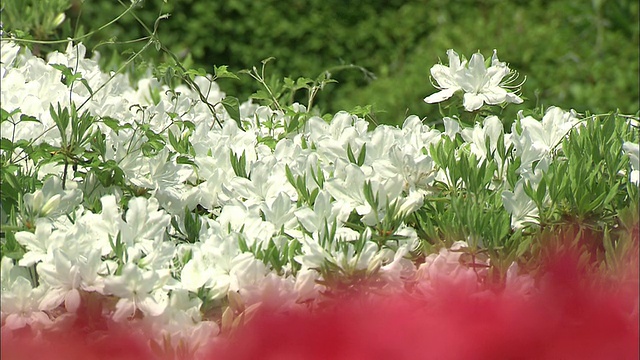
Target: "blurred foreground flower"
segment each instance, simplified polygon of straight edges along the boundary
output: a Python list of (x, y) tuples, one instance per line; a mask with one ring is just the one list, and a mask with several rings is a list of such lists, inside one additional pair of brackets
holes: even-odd
[[(363, 294), (328, 302), (312, 313), (300, 307), (282, 311), (268, 305), (260, 307), (248, 323), (221, 337), (211, 337), (209, 345), (197, 351), (199, 356), (187, 357), (207, 360), (228, 359), (351, 359), (519, 359), (638, 359), (638, 286), (637, 255), (629, 260), (630, 267), (613, 277), (606, 277), (581, 263), (578, 255), (565, 252), (554, 255), (542, 265), (544, 270), (533, 287), (533, 278), (519, 273), (516, 265), (511, 267), (503, 290), (482, 290), (471, 288), (459, 279), (454, 253), (443, 251), (439, 256), (442, 263), (429, 271), (439, 273), (438, 290), (419, 296), (374, 296)], [(63, 331), (42, 332), (40, 337), (33, 338), (17, 331), (2, 331), (2, 359), (163, 359), (167, 357), (152, 354), (144, 343), (148, 342), (136, 326), (112, 324), (99, 334), (84, 332), (80, 316), (73, 326)]]
[[(396, 358), (401, 359), (630, 359), (638, 359), (638, 283), (620, 282), (602, 283), (581, 269), (576, 256), (560, 255), (546, 265), (547, 270), (536, 291), (523, 291), (522, 281), (508, 280), (504, 291), (474, 291), (453, 276), (447, 282), (443, 277), (437, 291), (419, 299), (399, 296), (388, 298), (357, 297), (334, 304), (330, 309), (312, 314), (296, 311), (284, 314), (263, 309), (251, 322), (228, 339), (213, 346), (207, 359), (374, 359)], [(524, 276), (524, 287), (530, 289), (531, 278)]]
[(517, 91), (522, 84), (513, 84), (517, 77), (517, 73), (510, 70), (506, 64), (499, 61), (495, 49), (491, 61), (491, 66), (486, 67), (483, 55), (479, 53), (473, 54), (469, 62), (462, 60), (454, 50), (450, 49), (447, 53), (449, 58), (449, 67), (439, 64), (434, 65), (430, 71), (438, 85), (433, 85), (441, 91), (424, 98), (426, 103), (438, 103), (449, 99), (456, 91), (464, 90), (464, 98), (463, 103), (465, 110), (470, 112), (480, 109), (484, 103), (491, 105), (497, 105), (505, 102), (518, 104), (524, 102), (516, 93), (507, 91), (506, 89), (513, 89)]

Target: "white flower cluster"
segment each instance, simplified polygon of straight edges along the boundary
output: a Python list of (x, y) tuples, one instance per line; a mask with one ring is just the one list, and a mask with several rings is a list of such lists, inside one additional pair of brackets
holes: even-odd
[(437, 63), (431, 69), (431, 75), (437, 83), (437, 87), (440, 91), (429, 96), (423, 100), (428, 103), (437, 103), (449, 99), (456, 91), (464, 90), (463, 103), (465, 110), (470, 112), (480, 109), (484, 104), (495, 105), (506, 102), (519, 104), (524, 101), (515, 93), (505, 90), (511, 88), (519, 88), (519, 85), (512, 84), (517, 76), (504, 62), (500, 62), (495, 51), (491, 59), (491, 65), (487, 68), (482, 54), (478, 53), (473, 54), (470, 60), (461, 60), (459, 56), (454, 50), (450, 49), (447, 53), (449, 60), (449, 67)]
[[(105, 148), (104, 161), (114, 161), (123, 172), (125, 183), (144, 190), (148, 195), (127, 199), (121, 188), (105, 186), (89, 176), (81, 181), (71, 175), (64, 180), (62, 164), (38, 167), (37, 176), (45, 182), (42, 188), (23, 198), (34, 230), (17, 232), (14, 237), (27, 251), (18, 262), (2, 257), (2, 329), (48, 328), (79, 309), (85, 293), (96, 293), (116, 298), (115, 308), (104, 314), (115, 322), (138, 321), (156, 332), (157, 338), (188, 339), (193, 346), (218, 333), (218, 324), (203, 317), (203, 301), (218, 303), (231, 292), (238, 294), (246, 307), (270, 300), (283, 307), (301, 306), (325, 289), (319, 269), (328, 262), (348, 272), (377, 272), (391, 288), (399, 288), (407, 279), (434, 279), (441, 260), (432, 259), (419, 270), (407, 257), (419, 241), (415, 230), (403, 223), (392, 231), (398, 240), (395, 247), (381, 246), (371, 240), (375, 226), (389, 219), (401, 218), (419, 209), (436, 180), (447, 182), (446, 172), (436, 167), (429, 152), (430, 146), (459, 133), (479, 160), (492, 157), (501, 137), (506, 147), (513, 145), (521, 162), (517, 186), (503, 192), (504, 207), (511, 215), (514, 230), (536, 220), (538, 208), (522, 189), (525, 180), (535, 184), (559, 142), (578, 121), (573, 114), (551, 107), (541, 121), (523, 116), (518, 123), (522, 130), (504, 134), (501, 121), (489, 116), (482, 125), (462, 130), (454, 119), (445, 119), (445, 133), (425, 126), (417, 116), (408, 117), (401, 128), (380, 126), (369, 132), (367, 121), (342, 111), (328, 121), (311, 116), (298, 131), (284, 131), (292, 119), (281, 112), (247, 102), (240, 105), (241, 129), (219, 102), (225, 97), (216, 84), (203, 76), (194, 78), (223, 125), (219, 127), (212, 113), (195, 92), (183, 85), (172, 90), (152, 79), (143, 79), (133, 88), (123, 75), (102, 74), (95, 59), (86, 59), (83, 45), (70, 45), (65, 53), (52, 53), (46, 62), (9, 42), (2, 42), (2, 109), (12, 116), (1, 124), (2, 138), (59, 146), (62, 136), (48, 108), (76, 106), (100, 119), (118, 119), (118, 129), (98, 120), (92, 126), (104, 134)], [(164, 137), (189, 138), (195, 167), (178, 161), (179, 151), (169, 142), (155, 153), (145, 154), (143, 145), (150, 139), (141, 129), (148, 129)], [(71, 68), (85, 80), (70, 87), (61, 82), (62, 72), (56, 64)], [(286, 258), (281, 269), (266, 261), (270, 250)], [(354, 213), (367, 228), (359, 232), (346, 224)], [(33, 169), (34, 165), (17, 154), (8, 154), (22, 168)], [(185, 223), (196, 221), (201, 225), (190, 239)], [(179, 127), (178, 121), (194, 123), (192, 131)], [(100, 212), (89, 211), (87, 204), (101, 203)], [(39, 279), (34, 283), (28, 269), (35, 267)], [(22, 114), (40, 121), (19, 121)], [(272, 147), (263, 140), (268, 137), (276, 140)], [(63, 306), (67, 315), (56, 315)], [(304, 106), (296, 106), (299, 113), (305, 113)]]

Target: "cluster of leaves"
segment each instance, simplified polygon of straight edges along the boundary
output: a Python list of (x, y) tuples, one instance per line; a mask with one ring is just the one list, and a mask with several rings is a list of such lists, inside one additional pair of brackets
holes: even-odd
[[(569, 238), (571, 245), (581, 249), (585, 261), (591, 264), (607, 265), (618, 269), (628, 255), (636, 250), (638, 242), (638, 186), (619, 176), (621, 169), (628, 167), (629, 158), (621, 154), (622, 144), (626, 141), (637, 143), (639, 134), (637, 129), (618, 114), (611, 114), (604, 116), (593, 116), (587, 120), (584, 128), (573, 129), (561, 145), (562, 155), (552, 162), (535, 190), (528, 183), (524, 188), (529, 197), (537, 204), (540, 216), (540, 226), (537, 235), (543, 246), (551, 238)], [(540, 256), (539, 248), (526, 255), (532, 257)]]
[(2, 11), (4, 31), (15, 32), (20, 38), (31, 37), (38, 40), (46, 40), (55, 34), (59, 26), (63, 24), (66, 16), (65, 13), (72, 5), (71, 0), (32, 1), (34, 0), (8, 0), (3, 2)]
[(525, 186), (525, 190), (538, 206), (543, 227), (565, 222), (570, 219), (585, 227), (601, 231), (612, 226), (612, 221), (617, 215), (618, 211), (628, 206), (637, 196), (638, 188), (618, 175), (621, 170), (628, 167), (629, 160), (621, 151), (624, 141), (638, 142), (638, 132), (627, 122), (616, 114), (611, 114), (604, 117), (595, 116), (586, 123), (584, 128), (574, 129), (562, 143), (562, 152), (564, 156), (551, 163), (535, 192), (530, 186)]

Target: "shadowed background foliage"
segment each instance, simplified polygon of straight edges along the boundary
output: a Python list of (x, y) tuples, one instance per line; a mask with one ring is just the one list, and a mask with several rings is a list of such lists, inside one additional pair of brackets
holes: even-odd
[[(279, 78), (304, 76), (314, 78), (325, 70), (346, 64), (354, 64), (365, 68), (372, 73), (351, 69), (331, 73), (340, 84), (329, 84), (319, 95), (317, 104), (322, 112), (349, 110), (357, 106), (373, 105), (375, 121), (400, 125), (407, 115), (414, 114), (432, 120), (440, 117), (437, 106), (425, 104), (422, 99), (435, 91), (429, 80), (429, 68), (440, 60), (446, 64), (446, 50), (452, 48), (467, 57), (479, 50), (487, 57), (497, 48), (500, 59), (528, 78), (521, 92), (528, 101), (519, 106), (510, 106), (504, 117), (513, 117), (520, 107), (557, 105), (579, 111), (636, 113), (638, 109), (639, 39), (638, 2), (633, 0), (556, 1), (534, 0), (420, 0), (354, 1), (332, 0), (237, 0), (215, 1), (191, 0), (145, 0), (134, 13), (151, 28), (159, 14), (170, 13), (170, 18), (159, 22), (158, 36), (161, 42), (190, 66), (212, 72), (214, 65), (227, 65), (234, 71), (260, 65), (263, 58), (276, 57), (267, 66), (267, 73)], [(3, 12), (4, 31), (19, 29), (36, 38), (57, 38), (86, 33), (108, 22), (123, 12), (130, 3), (110, 0), (73, 0), (65, 10), (66, 21), (53, 31), (39, 33)], [(104, 68), (116, 68), (131, 50), (142, 48), (144, 42), (117, 44), (147, 36), (146, 32), (133, 16), (127, 14), (117, 22), (84, 41), (90, 50), (108, 39), (117, 43), (98, 46)], [(241, 81), (226, 79), (220, 81), (223, 90), (243, 100), (258, 88), (246, 75)], [(146, 61), (157, 63), (169, 59), (153, 49), (142, 56)], [(5, 9), (13, 3), (36, 3), (40, 0), (5, 0)], [(143, 63), (137, 62), (134, 66), (144, 70)], [(42, 47), (42, 52), (51, 51), (52, 47)]]

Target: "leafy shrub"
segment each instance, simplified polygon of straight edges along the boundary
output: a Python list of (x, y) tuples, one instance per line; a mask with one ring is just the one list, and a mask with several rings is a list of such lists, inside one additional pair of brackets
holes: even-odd
[[(267, 70), (274, 78), (306, 76), (315, 77), (327, 69), (343, 64), (355, 64), (371, 71), (378, 79), (356, 71), (343, 71), (331, 75), (342, 84), (326, 87), (318, 102), (323, 111), (330, 112), (372, 104), (378, 122), (399, 124), (407, 113), (434, 119), (439, 117), (436, 111), (421, 101), (430, 92), (428, 67), (450, 48), (455, 48), (468, 55), (478, 50), (486, 54), (496, 47), (509, 55), (508, 62), (523, 73), (530, 74), (522, 93), (540, 104), (603, 112), (619, 109), (624, 113), (635, 113), (638, 109), (638, 3), (628, 0), (603, 0), (590, 3), (539, 0), (531, 1), (466, 0), (453, 4), (443, 0), (426, 0), (371, 2), (356, 5), (337, 0), (287, 1), (265, 1), (235, 0), (217, 2), (174, 0), (165, 2), (142, 2), (132, 17), (129, 13), (113, 25), (85, 40), (90, 49), (106, 41), (127, 42), (118, 46), (110, 46), (102, 61), (103, 67), (118, 67), (127, 51), (140, 49), (129, 41), (148, 35), (139, 23), (152, 24), (161, 13), (170, 13), (172, 17), (159, 23), (158, 36), (165, 45), (195, 67), (202, 67), (210, 73), (213, 65), (228, 65), (234, 70), (254, 67), (267, 57), (276, 57)], [(69, 21), (59, 28), (57, 39), (70, 35), (72, 28), (82, 32), (113, 20), (128, 6), (128, 2), (69, 0), (73, 6), (66, 11)], [(224, 90), (245, 97), (256, 90), (254, 82), (221, 81)], [(32, 26), (31, 35), (37, 38), (50, 34), (6, 14), (5, 26), (8, 30)], [(519, 109), (513, 106), (504, 116), (509, 121)], [(155, 57), (156, 63), (166, 60), (159, 53)]]

